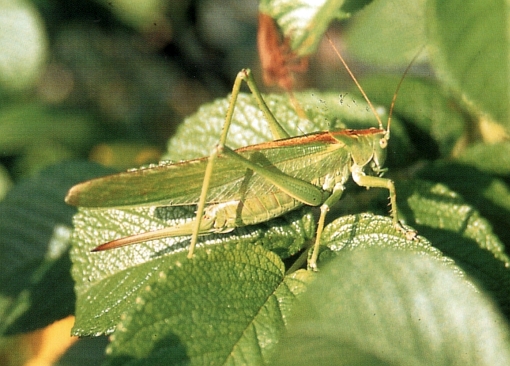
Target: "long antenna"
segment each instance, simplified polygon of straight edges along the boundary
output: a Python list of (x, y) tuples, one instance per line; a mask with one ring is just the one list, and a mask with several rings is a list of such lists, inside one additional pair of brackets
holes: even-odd
[(413, 58), (409, 64), (406, 68), (400, 80), (394, 93), (390, 107), (388, 119), (387, 131), (388, 137), (389, 135), (390, 126), (392, 114), (397, 97), (400, 88), (403, 82), (405, 77), (413, 64), (422, 51), (425, 46), (424, 46), (420, 48), (420, 49)]
[[(352, 72), (340, 53), (327, 33), (326, 34), (327, 38), (333, 49), (358, 88), (374, 114), (379, 124), (380, 130), (384, 129), (382, 122), (372, 103), (371, 102), (361, 86)], [(392, 114), (399, 90), (407, 73), (417, 58), (421, 53), (424, 47), (422, 47), (413, 58), (405, 70), (398, 84), (392, 99), (388, 116), (386, 134), (389, 139), (391, 120)]]
[[(360, 91), (364, 98), (367, 102), (369, 106), (376, 118), (379, 124), (379, 127), (382, 131), (384, 128), (382, 122), (379, 115), (371, 102), (361, 86), (347, 64), (342, 56), (327, 33), (326, 34), (327, 38), (333, 49), (337, 55), (344, 66), (348, 73), (351, 77)], [(388, 122), (388, 131), (389, 129), (389, 120)]]

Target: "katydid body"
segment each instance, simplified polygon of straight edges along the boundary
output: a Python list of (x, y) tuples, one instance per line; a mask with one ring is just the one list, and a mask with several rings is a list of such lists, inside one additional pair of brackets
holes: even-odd
[[(385, 130), (370, 101), (366, 98), (380, 124), (378, 129), (328, 131), (313, 133), (297, 137), (289, 137), (269, 110), (255, 84), (249, 70), (241, 70), (234, 84), (231, 100), (219, 142), (209, 157), (113, 175), (88, 181), (75, 186), (67, 193), (66, 202), (75, 206), (106, 208), (138, 206), (160, 206), (197, 205), (197, 217), (188, 223), (118, 239), (99, 246), (94, 251), (110, 249), (165, 237), (191, 235), (191, 242), (188, 257), (192, 257), (199, 234), (226, 233), (237, 227), (261, 223), (305, 205), (322, 207), (313, 254), (309, 263), (309, 268), (316, 269), (320, 240), (328, 208), (340, 199), (344, 190), (344, 185), (350, 176), (360, 186), (385, 188), (389, 190), (392, 216), (395, 226), (400, 228), (397, 217), (396, 196), (393, 181), (381, 177), (389, 136), (389, 124)], [(225, 144), (241, 82), (246, 81), (265, 116), (276, 140), (232, 150)]]
[[(385, 139), (386, 131), (376, 129), (321, 132), (254, 145), (237, 149), (235, 153), (273, 174), (280, 174), (286, 182), (293, 178), (303, 183), (304, 195), (284, 189), (279, 184), (247, 167), (244, 162), (236, 160), (228, 155), (217, 156), (211, 177), (199, 234), (229, 232), (235, 228), (267, 221), (304, 205), (319, 206), (335, 191), (342, 190), (351, 173), (359, 185), (363, 183), (365, 167), (371, 173), (379, 174), (385, 157), (385, 151), (380, 141)], [(72, 188), (66, 199), (69, 204), (85, 207), (168, 206), (197, 204), (203, 177), (209, 159), (201, 158), (180, 163), (123, 173), (87, 181)], [(191, 235), (193, 222), (116, 240), (101, 246), (98, 250), (169, 236)], [(311, 198), (305, 202), (307, 193)], [(138, 187), (135, 192), (132, 187)]]

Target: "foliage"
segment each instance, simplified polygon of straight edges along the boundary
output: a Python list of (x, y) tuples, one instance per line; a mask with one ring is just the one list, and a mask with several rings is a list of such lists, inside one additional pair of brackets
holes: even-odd
[[(0, 219), (2, 258), (0, 301), (0, 329), (4, 336), (35, 330), (74, 312), (77, 318), (72, 333), (81, 336), (111, 335), (105, 364), (428, 364), (509, 365), (510, 259), (507, 254), (510, 211), (508, 117), (508, 56), (506, 4), (497, 1), (468, 4), (457, 0), (383, 1), (266, 1), (261, 2), (260, 10), (273, 16), (297, 55), (324, 54), (321, 38), (333, 19), (343, 19), (342, 44), (353, 60), (358, 55), (372, 72), (359, 79), (371, 101), (388, 109), (405, 67), (416, 54), (420, 55), (401, 85), (394, 109), (388, 158), (389, 175), (395, 180), (401, 220), (419, 232), (418, 240), (408, 240), (392, 227), (387, 208), (387, 192), (376, 188), (368, 191), (349, 184), (346, 197), (329, 213), (317, 274), (300, 268), (315, 234), (317, 212), (307, 207), (262, 224), (240, 228), (229, 234), (203, 236), (193, 259), (186, 259), (189, 238), (167, 238), (95, 254), (89, 250), (112, 239), (164, 227), (193, 217), (195, 207), (167, 207), (94, 209), (80, 208), (77, 213), (62, 201), (69, 186), (114, 171), (84, 162), (49, 164), (68, 158), (80, 158), (90, 150), (113, 152), (116, 168), (142, 165), (158, 151), (145, 146), (151, 137), (163, 134), (157, 125), (145, 126), (146, 121), (176, 120), (190, 112), (176, 86), (193, 91), (190, 103), (197, 106), (211, 95), (226, 95), (217, 75), (202, 71), (212, 87), (212, 93), (187, 78), (187, 71), (171, 59), (166, 63), (157, 53), (157, 42), (168, 42), (170, 23), (179, 34), (185, 27), (186, 5), (168, 5), (161, 1), (143, 2), (93, 2), (81, 20), (65, 27), (43, 26), (52, 2), (0, 2), (0, 8), (19, 15), (12, 24), (28, 24), (26, 48), (21, 51), (16, 37), (0, 29), (0, 42), (12, 57), (0, 58), (0, 146), (6, 167), (0, 176)], [(305, 116), (287, 94), (264, 94), (270, 109), (292, 136), (335, 128), (365, 128), (376, 126), (375, 119), (355, 88), (346, 91), (322, 92), (307, 90), (293, 93)], [(224, 97), (204, 104), (178, 127), (161, 159), (179, 161), (208, 155), (218, 138), (230, 99)], [(252, 95), (243, 92), (239, 98), (227, 145), (236, 148), (273, 139)], [(105, 37), (105, 29), (85, 28), (83, 19), (109, 13), (108, 25), (117, 30)], [(147, 42), (131, 49), (128, 34), (143, 34)], [(233, 77), (241, 66), (230, 64), (219, 72)], [(339, 30), (331, 27), (328, 35), (337, 43)], [(204, 14), (212, 14), (210, 3), (203, 2)], [(47, 81), (58, 74), (59, 88)], [(336, 76), (325, 74), (317, 79), (336, 80)], [(18, 81), (15, 66), (23, 70)], [(70, 239), (71, 217), (75, 229)], [(342, 67), (337, 59), (334, 72)]]

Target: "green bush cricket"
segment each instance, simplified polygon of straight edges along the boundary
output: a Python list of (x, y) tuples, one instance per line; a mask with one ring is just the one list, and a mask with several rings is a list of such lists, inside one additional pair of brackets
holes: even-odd
[[(348, 129), (317, 132), (291, 138), (270, 111), (257, 87), (250, 70), (246, 69), (239, 72), (235, 80), (227, 113), (218, 144), (214, 148), (210, 156), (162, 166), (116, 174), (83, 182), (71, 188), (66, 197), (66, 203), (77, 206), (96, 208), (110, 208), (132, 206), (156, 206), (197, 205), (196, 218), (187, 223), (117, 239), (96, 247), (93, 251), (100, 251), (167, 237), (191, 235), (188, 258), (192, 258), (199, 235), (214, 233), (227, 233), (238, 227), (264, 222), (305, 205), (321, 207), (313, 252), (308, 264), (310, 269), (316, 270), (321, 235), (329, 208), (340, 199), (350, 175), (358, 185), (369, 188), (375, 187), (388, 189), (394, 226), (409, 238), (414, 238), (417, 233), (405, 229), (398, 220), (394, 182), (380, 176), (386, 171), (383, 167), (386, 157), (386, 150), (390, 136), (391, 115), (402, 78), (392, 101), (386, 129), (376, 111), (338, 50), (333, 46), (336, 53), (368, 103), (379, 124), (378, 128), (355, 130)], [(237, 99), (243, 80), (247, 84), (269, 124), (274, 140), (233, 150), (225, 145)], [(135, 188), (139, 194), (126, 194), (126, 186)], [(190, 182), (203, 182), (201, 186)]]

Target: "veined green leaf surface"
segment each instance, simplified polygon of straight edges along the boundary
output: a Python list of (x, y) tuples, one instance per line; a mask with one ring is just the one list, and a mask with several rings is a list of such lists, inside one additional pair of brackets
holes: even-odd
[(509, 332), (507, 325), (489, 299), (460, 278), (453, 270), (426, 255), (388, 249), (372, 248), (345, 253), (332, 261), (313, 285), (299, 300), (289, 322), (288, 330), (277, 349), (278, 365), (298, 365), (321, 364), (350, 365), (502, 365), (510, 363)]
[(455, 261), (458, 266), (477, 281), (485, 290), (489, 292), (505, 314), (510, 314), (510, 310), (508, 305), (510, 297), (510, 272), (509, 267), (510, 259), (506, 253), (504, 245), (495, 233), (489, 221), (485, 218), (472, 206), (464, 201), (460, 195), (442, 184), (434, 184), (430, 182), (416, 180), (405, 184), (397, 184), (398, 191), (402, 198), (406, 196), (406, 205), (400, 205), (405, 209), (408, 222), (430, 241), (434, 247), (440, 250), (447, 256)]
[(187, 260), (184, 255), (163, 260), (160, 267), (151, 269), (155, 274), (152, 281), (145, 285), (128, 312), (123, 315), (122, 320), (112, 336), (112, 342), (107, 351), (111, 358), (109, 364), (158, 364), (164, 361), (174, 364), (264, 364), (272, 353), (291, 309), (295, 296), (304, 290), (314, 276), (311, 272), (300, 271), (288, 277), (284, 277), (284, 269), (278, 257), (259, 246), (247, 245), (224, 245), (197, 252), (194, 260)]
[[(165, 261), (176, 260), (183, 262), (190, 261), (183, 256), (187, 253), (190, 237), (167, 238), (98, 253), (90, 253), (91, 249), (114, 238), (126, 236), (142, 230), (152, 230), (173, 224), (193, 215), (193, 209), (177, 208), (166, 208), (164, 212), (156, 214), (155, 209), (147, 210), (120, 210), (102, 211), (82, 209), (74, 219), (74, 244), (71, 254), (77, 299), (77, 319), (73, 332), (78, 335), (85, 335), (111, 333), (121, 318), (122, 314), (130, 309), (137, 296), (158, 272), (149, 268), (163, 268)], [(308, 210), (299, 210), (286, 216), (261, 225), (240, 228), (230, 234), (203, 236), (200, 241), (207, 249), (234, 243), (243, 243), (247, 245), (259, 245), (276, 253), (285, 258), (300, 251), (313, 236), (315, 231), (315, 220)], [(192, 261), (199, 267), (204, 264)], [(200, 253), (206, 249), (199, 248)]]

